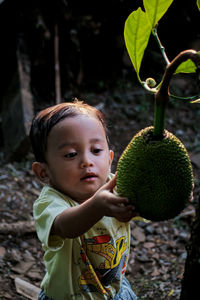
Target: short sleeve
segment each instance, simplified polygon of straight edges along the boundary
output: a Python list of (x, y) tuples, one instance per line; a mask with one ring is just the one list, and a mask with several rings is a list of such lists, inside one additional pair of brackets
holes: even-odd
[(70, 207), (70, 204), (66, 200), (60, 193), (53, 189), (49, 187), (44, 187), (41, 193), (39, 198), (35, 202), (33, 208), (33, 214), (34, 218), (38, 237), (44, 246), (52, 250), (56, 251), (62, 247), (64, 243), (64, 241), (61, 237), (57, 236), (50, 236), (51, 228), (54, 221), (57, 216)]

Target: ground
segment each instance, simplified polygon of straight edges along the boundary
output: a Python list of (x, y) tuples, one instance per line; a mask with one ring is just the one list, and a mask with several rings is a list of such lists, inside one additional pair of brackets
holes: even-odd
[[(182, 213), (174, 219), (169, 221), (144, 223), (139, 221), (131, 222), (132, 232), (130, 257), (128, 266), (127, 275), (139, 299), (151, 299), (155, 300), (170, 299), (179, 299), (181, 287), (181, 281), (184, 271), (184, 266), (187, 254), (186, 246), (190, 236), (190, 226), (195, 215), (195, 206), (199, 192), (200, 150), (199, 144), (200, 136), (200, 104), (188, 104), (180, 102), (170, 102), (167, 111), (166, 128), (182, 140), (189, 152), (193, 167), (195, 179), (194, 202), (188, 205)], [(131, 138), (138, 130), (153, 124), (153, 97), (146, 94), (142, 88), (135, 89), (130, 85), (124, 84), (116, 89), (96, 94), (88, 92), (82, 97), (89, 103), (96, 106), (103, 111), (106, 116), (110, 133), (111, 146), (115, 153), (115, 159), (113, 165), (114, 172), (120, 154)], [(7, 234), (0, 229), (0, 299), (28, 299), (16, 293), (14, 280), (17, 276), (39, 287), (41, 281), (44, 274), (43, 252), (35, 232), (17, 232), (13, 229)], [(0, 162), (0, 224), (9, 224), (20, 221), (27, 222), (32, 222), (32, 206), (40, 191), (41, 185), (31, 171), (32, 154), (30, 152), (22, 162), (5, 162), (2, 154)], [(187, 94), (190, 90), (187, 80), (177, 79), (176, 86)]]

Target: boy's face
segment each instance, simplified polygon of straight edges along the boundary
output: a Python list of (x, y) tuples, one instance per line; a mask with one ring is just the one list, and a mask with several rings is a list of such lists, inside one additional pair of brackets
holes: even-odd
[(109, 173), (113, 157), (113, 152), (109, 150), (104, 129), (100, 121), (94, 118), (83, 115), (67, 118), (61, 121), (53, 127), (49, 134), (47, 142), (47, 149), (46, 158), (47, 162), (45, 165), (46, 173), (51, 186), (69, 196), (73, 199), (80, 203), (91, 197), (105, 182)]

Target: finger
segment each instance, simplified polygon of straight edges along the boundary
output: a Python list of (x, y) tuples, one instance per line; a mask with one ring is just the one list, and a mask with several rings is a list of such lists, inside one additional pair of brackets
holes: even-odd
[(116, 219), (120, 222), (126, 223), (130, 221), (132, 218), (133, 217), (128, 216), (130, 217), (121, 218), (123, 217), (116, 217)]
[(131, 221), (134, 217), (139, 216), (139, 213), (135, 212), (133, 212), (129, 211), (128, 213), (120, 214), (117, 216), (116, 217), (118, 221), (123, 222), (127, 222)]
[(104, 188), (110, 191), (112, 191), (116, 185), (116, 174), (111, 180), (104, 185)]
[(135, 215), (133, 216), (139, 216), (139, 214), (134, 205), (130, 204), (129, 206), (131, 211), (133, 212), (131, 213)]
[(190, 196), (189, 202), (191, 202), (192, 203), (194, 199), (193, 191)]
[(140, 215), (138, 214), (140, 213), (138, 213), (133, 205), (129, 205), (125, 207), (129, 210), (131, 217), (132, 218)]
[(128, 198), (124, 197), (120, 197), (112, 193), (106, 192), (106, 196), (108, 200), (108, 202), (109, 202), (114, 205), (117, 206), (126, 205), (126, 207), (128, 203), (129, 205), (129, 201)]
[(119, 216), (124, 217), (130, 216), (132, 215), (132, 211), (126, 206), (112, 205), (110, 205), (110, 213), (113, 215), (111, 216), (118, 217), (116, 216), (121, 217)]
[(129, 222), (133, 217), (131, 213), (129, 212), (125, 214), (123, 214), (117, 215), (116, 218), (118, 221), (123, 222)]

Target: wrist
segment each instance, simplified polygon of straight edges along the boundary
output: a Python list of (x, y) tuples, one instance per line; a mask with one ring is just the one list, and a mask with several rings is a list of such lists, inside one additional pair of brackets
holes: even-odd
[(97, 218), (99, 221), (105, 214), (105, 212), (102, 204), (100, 200), (99, 202), (97, 198), (95, 195), (93, 196), (87, 201), (88, 209), (90, 216), (90, 217)]

